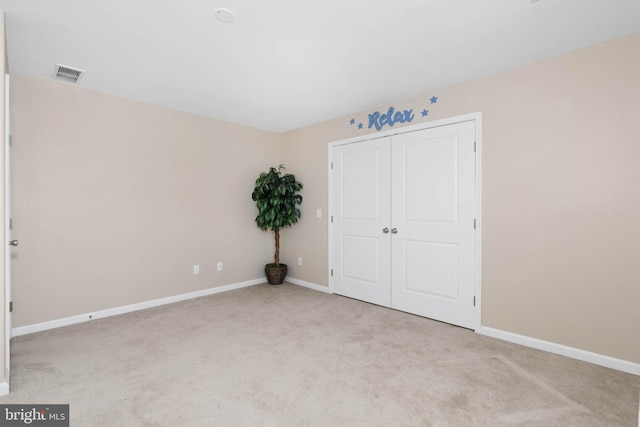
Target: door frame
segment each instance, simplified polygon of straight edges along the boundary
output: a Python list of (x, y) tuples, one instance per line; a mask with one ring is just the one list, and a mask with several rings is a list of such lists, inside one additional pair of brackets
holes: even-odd
[(382, 137), (390, 136), (427, 129), (471, 121), (475, 121), (475, 194), (474, 207), (476, 223), (475, 241), (474, 274), (475, 308), (473, 330), (476, 331), (481, 327), (482, 291), (482, 180), (482, 112), (476, 112), (394, 129), (390, 129), (382, 132), (371, 133), (364, 135), (335, 141), (328, 143), (328, 160), (327, 164), (328, 176), (328, 207), (329, 215), (327, 215), (328, 227), (328, 272), (329, 292), (334, 294), (334, 282), (332, 274), (333, 245), (332, 238), (332, 229), (333, 205), (332, 201), (333, 185), (332, 168), (334, 147), (349, 144), (357, 143)]
[(4, 74), (4, 116), (2, 119), (4, 123), (3, 147), (4, 153), (3, 173), (4, 173), (3, 203), (4, 209), (4, 246), (4, 275), (3, 279), (4, 287), (4, 346), (4, 372), (5, 380), (0, 386), (0, 395), (7, 395), (10, 391), (10, 361), (11, 351), (10, 347), (12, 335), (12, 314), (10, 309), (12, 296), (11, 274), (11, 246), (7, 245), (11, 237), (11, 223), (10, 214), (11, 204), (10, 195), (11, 185), (10, 162), (10, 79), (9, 74)]

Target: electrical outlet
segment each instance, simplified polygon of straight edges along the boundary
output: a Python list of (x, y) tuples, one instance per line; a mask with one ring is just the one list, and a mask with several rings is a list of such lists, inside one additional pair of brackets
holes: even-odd
[(194, 265), (193, 268), (193, 273), (194, 275), (198, 275), (200, 271), (199, 266), (200, 265)]
[(217, 271), (223, 271), (223, 262), (217, 262)]
[(301, 266), (302, 266), (302, 257), (298, 257), (298, 265)]
[(316, 213), (317, 217), (317, 218), (321, 218), (322, 216), (322, 210), (319, 208), (318, 208)]

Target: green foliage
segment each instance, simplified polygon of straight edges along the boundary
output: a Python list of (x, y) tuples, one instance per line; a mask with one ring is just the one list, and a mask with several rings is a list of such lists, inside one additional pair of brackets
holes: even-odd
[(301, 215), (300, 209), (296, 206), (301, 204), (302, 200), (302, 196), (296, 193), (303, 188), (303, 184), (296, 180), (295, 176), (291, 174), (283, 174), (284, 165), (280, 165), (278, 169), (271, 167), (269, 171), (261, 173), (256, 181), (254, 190), (252, 194), (252, 198), (256, 203), (258, 210), (258, 214), (255, 220), (259, 228), (263, 230), (271, 230), (277, 233), (281, 228), (290, 226), (298, 221)]
[(251, 197), (256, 203), (258, 210), (258, 215), (255, 220), (260, 229), (274, 231), (275, 239), (275, 251), (274, 258), (276, 267), (280, 265), (279, 251), (280, 247), (280, 237), (279, 230), (284, 227), (288, 227), (297, 222), (301, 215), (300, 210), (296, 207), (302, 203), (302, 196), (296, 193), (303, 188), (302, 183), (298, 182), (292, 174), (282, 174), (283, 164), (278, 169), (271, 167), (269, 171), (261, 173), (256, 181), (254, 190)]

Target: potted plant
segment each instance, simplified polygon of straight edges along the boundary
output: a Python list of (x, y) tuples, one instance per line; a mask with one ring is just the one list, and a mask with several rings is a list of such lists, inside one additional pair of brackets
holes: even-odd
[(259, 228), (263, 230), (272, 230), (275, 235), (275, 246), (274, 263), (270, 263), (265, 266), (265, 272), (269, 284), (275, 285), (283, 282), (287, 272), (287, 264), (280, 264), (280, 229), (291, 225), (297, 222), (301, 215), (300, 209), (296, 207), (302, 203), (302, 196), (296, 193), (303, 188), (303, 184), (297, 180), (293, 174), (283, 174), (284, 165), (280, 165), (277, 169), (272, 167), (266, 172), (261, 173), (255, 183), (255, 187), (252, 194), (252, 198), (256, 203), (258, 210), (258, 214), (255, 220)]

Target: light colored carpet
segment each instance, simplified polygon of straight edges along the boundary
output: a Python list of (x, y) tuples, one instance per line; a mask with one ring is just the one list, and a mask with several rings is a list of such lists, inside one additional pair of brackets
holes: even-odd
[(12, 393), (0, 399), (0, 403), (70, 403), (71, 426), (478, 426), (511, 425), (542, 426), (637, 426), (640, 377), (485, 337), (464, 329), (342, 297), (320, 293), (288, 284), (277, 286), (261, 285), (134, 313), (21, 337), (13, 339)]

